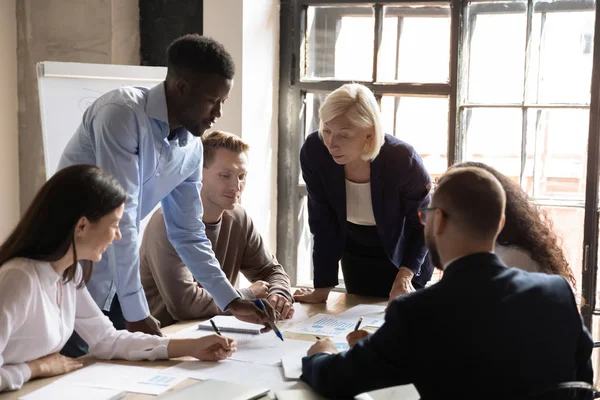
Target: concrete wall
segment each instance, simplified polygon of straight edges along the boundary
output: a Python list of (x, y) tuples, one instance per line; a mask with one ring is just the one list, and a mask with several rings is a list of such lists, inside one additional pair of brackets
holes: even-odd
[(28, 206), (39, 188), (45, 181), (45, 175), (36, 72), (36, 64), (41, 61), (56, 61), (128, 64), (139, 65), (139, 21), (138, 0), (97, 0), (93, 1), (79, 0), (17, 0), (18, 80), (19, 108), (19, 147), (20, 201), (22, 212)]
[(225, 106), (224, 115), (213, 128), (229, 131), (240, 136), (250, 144), (250, 172), (242, 203), (251, 216), (272, 252), (276, 252), (277, 186), (277, 130), (279, 66), (279, 0), (204, 0), (204, 35), (213, 37), (224, 45), (232, 55), (236, 64), (236, 74), (234, 88), (230, 97)]
[(0, 186), (3, 190), (0, 190), (0, 242), (8, 235), (18, 220), (19, 216), (19, 191), (18, 146), (18, 106), (17, 83), (17, 33), (16, 0), (1, 0), (0, 5), (0, 54), (3, 54), (0, 58)]

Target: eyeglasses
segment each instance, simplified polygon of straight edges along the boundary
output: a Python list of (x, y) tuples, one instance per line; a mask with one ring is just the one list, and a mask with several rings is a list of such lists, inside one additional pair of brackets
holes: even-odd
[(432, 211), (437, 210), (439, 209), (446, 218), (447, 214), (442, 210), (438, 207), (428, 207), (426, 208), (422, 208), (418, 210), (418, 214), (421, 225), (425, 225), (427, 220), (427, 215)]

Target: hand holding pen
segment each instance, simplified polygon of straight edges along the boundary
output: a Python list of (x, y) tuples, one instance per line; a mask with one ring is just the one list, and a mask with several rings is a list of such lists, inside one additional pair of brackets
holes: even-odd
[[(284, 341), (283, 337), (276, 324), (276, 322), (277, 318), (272, 319), (270, 318), (267, 323), (271, 328), (279, 339), (282, 341)], [(255, 302), (256, 306), (263, 311), (266, 312), (265, 305), (261, 299), (256, 299)], [(276, 312), (275, 317), (277, 317), (277, 313)]]

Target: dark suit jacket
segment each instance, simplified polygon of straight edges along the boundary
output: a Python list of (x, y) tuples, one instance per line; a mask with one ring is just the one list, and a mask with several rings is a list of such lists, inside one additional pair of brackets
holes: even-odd
[(380, 388), (410, 383), (415, 385), (423, 399), (513, 399), (537, 386), (575, 380), (592, 382), (591, 354), (593, 342), (579, 315), (571, 288), (561, 276), (525, 272), (515, 268), (507, 268), (495, 254), (479, 253), (459, 259), (448, 266), (441, 281), (428, 288), (398, 298), (388, 307), (385, 324), (374, 334), (360, 342), (351, 350), (337, 355), (317, 354), (303, 359), (303, 378), (318, 392), (337, 399)]
[[(389, 258), (397, 268), (404, 266), (412, 270), (415, 274), (414, 281), (423, 286), (430, 280), (433, 271), (424, 242), (423, 228), (419, 221), (417, 210), (429, 204), (430, 177), (423, 164), (422, 160), (413, 147), (391, 135), (385, 135), (385, 141), (378, 156), (371, 162), (371, 199), (378, 233), (384, 249)], [(346, 195), (344, 167), (335, 162), (316, 132), (312, 132), (307, 138), (301, 150), (300, 159), (303, 177), (308, 191), (309, 226), (314, 237), (313, 258), (315, 288), (332, 287), (338, 285), (338, 265), (344, 246), (346, 231)]]

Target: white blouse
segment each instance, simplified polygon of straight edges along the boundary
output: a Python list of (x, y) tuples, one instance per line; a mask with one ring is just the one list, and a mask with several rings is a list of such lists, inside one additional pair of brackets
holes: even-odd
[(541, 268), (539, 264), (531, 258), (531, 254), (520, 247), (510, 246), (504, 246), (496, 244), (495, 252), (508, 267), (513, 267), (530, 272), (541, 272)]
[(355, 183), (346, 179), (346, 203), (347, 221), (358, 225), (375, 226), (376, 224), (373, 211), (371, 196), (371, 189), (370, 182), (364, 183)]
[(151, 360), (168, 358), (167, 346), (170, 339), (137, 332), (133, 333), (123, 330), (117, 331), (108, 318), (100, 310), (85, 287), (80, 289), (75, 288), (82, 272), (79, 265), (76, 280), (65, 284), (49, 263), (22, 258), (16, 258), (0, 266), (0, 391), (19, 389), (31, 376), (31, 371), (25, 363), (53, 353), (59, 352), (64, 346), (74, 330), (88, 343), (90, 354), (101, 359), (120, 358), (130, 360)]

